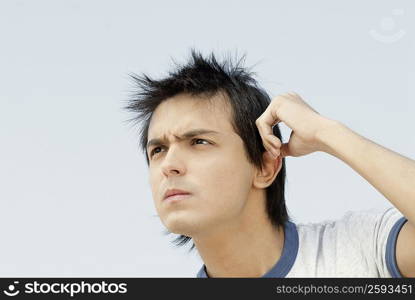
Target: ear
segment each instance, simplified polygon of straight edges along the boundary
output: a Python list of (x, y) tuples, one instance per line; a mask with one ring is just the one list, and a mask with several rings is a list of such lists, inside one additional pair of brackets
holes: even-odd
[(253, 183), (254, 187), (261, 189), (266, 188), (271, 185), (280, 171), (282, 166), (282, 157), (280, 154), (276, 159), (266, 150), (263, 154), (263, 166), (262, 171), (259, 169), (257, 169)]

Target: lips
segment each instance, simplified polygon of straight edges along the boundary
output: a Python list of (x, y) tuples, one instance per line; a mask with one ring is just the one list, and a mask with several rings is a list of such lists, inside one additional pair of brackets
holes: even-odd
[(176, 189), (169, 189), (169, 191), (168, 189), (164, 195), (163, 200), (166, 200), (168, 197), (176, 195), (189, 195), (190, 193), (184, 190)]

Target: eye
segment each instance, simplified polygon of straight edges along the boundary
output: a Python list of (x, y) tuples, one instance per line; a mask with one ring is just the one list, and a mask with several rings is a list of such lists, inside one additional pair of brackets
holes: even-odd
[[(160, 147), (156, 147), (150, 151), (150, 158), (154, 156), (155, 154), (159, 153), (161, 153), (155, 150), (160, 149), (163, 147), (158, 146)], [(197, 138), (191, 140), (192, 143), (191, 143), (193, 146), (194, 142), (202, 141), (208, 143), (206, 144), (210, 144), (210, 142), (206, 141), (208, 140)]]
[(150, 151), (150, 157), (154, 156), (156, 154), (160, 152), (156, 152), (157, 149), (161, 149), (161, 147), (155, 147), (154, 149)]
[(192, 140), (192, 145), (193, 143), (193, 141), (204, 141), (208, 144), (211, 144), (206, 140), (198, 138)]

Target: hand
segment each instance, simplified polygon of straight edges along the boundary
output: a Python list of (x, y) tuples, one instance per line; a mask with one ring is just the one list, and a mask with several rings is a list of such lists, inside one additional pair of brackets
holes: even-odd
[[(256, 124), (259, 130), (265, 149), (276, 157), (280, 156), (284, 157), (289, 156), (297, 157), (309, 154), (316, 151), (324, 151), (324, 146), (318, 138), (318, 133), (335, 121), (323, 117), (303, 100), (297, 93), (289, 92), (275, 97), (261, 116), (256, 120)], [(282, 144), (280, 139), (273, 134), (272, 126), (280, 122), (284, 122), (288, 127), (292, 129), (288, 143)]]

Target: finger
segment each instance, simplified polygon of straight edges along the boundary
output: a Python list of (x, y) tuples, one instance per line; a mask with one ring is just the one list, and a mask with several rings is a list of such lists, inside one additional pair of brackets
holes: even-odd
[(280, 122), (280, 121), (277, 117), (272, 114), (272, 105), (269, 105), (262, 115), (257, 120), (256, 124), (258, 128), (260, 134), (263, 141), (266, 142), (268, 136), (274, 136), (272, 127), (276, 124)]
[(279, 156), (275, 156), (275, 154), (270, 152), (271, 151), (266, 151), (266, 155), (272, 160), (274, 160)]
[(263, 145), (266, 151), (267, 152), (273, 156), (278, 156), (280, 154), (280, 150), (276, 148), (267, 140), (265, 140), (264, 142), (263, 140)]
[(280, 152), (279, 148), (278, 150), (276, 150), (273, 148), (269, 148), (269, 150), (265, 151), (274, 159), (278, 158), (279, 155), (280, 157)]
[(264, 138), (262, 138), (263, 144), (267, 151), (271, 152), (276, 157), (280, 155), (280, 147), (282, 143), (281, 142), (279, 139), (279, 138), (272, 134), (273, 135), (268, 135)]
[(272, 147), (279, 150), (282, 145), (282, 143), (280, 139), (273, 134), (267, 136), (271, 145), (272, 145)]
[[(276, 159), (279, 155), (280, 157), (280, 147), (281, 143), (277, 137), (273, 136), (269, 136), (264, 145), (268, 152), (269, 151)], [(273, 141), (270, 140), (272, 139)]]

